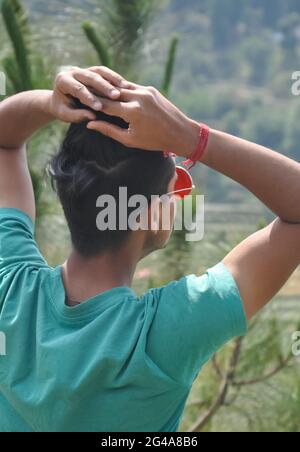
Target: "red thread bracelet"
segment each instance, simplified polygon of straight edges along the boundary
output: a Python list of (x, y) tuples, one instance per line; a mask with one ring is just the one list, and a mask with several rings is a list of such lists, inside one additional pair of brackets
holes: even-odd
[(198, 144), (196, 148), (189, 159), (188, 159), (182, 163), (185, 166), (191, 165), (189, 169), (193, 168), (196, 164), (198, 162), (202, 159), (204, 154), (207, 147), (209, 137), (210, 133), (210, 128), (205, 124), (200, 124), (200, 129), (199, 140)]

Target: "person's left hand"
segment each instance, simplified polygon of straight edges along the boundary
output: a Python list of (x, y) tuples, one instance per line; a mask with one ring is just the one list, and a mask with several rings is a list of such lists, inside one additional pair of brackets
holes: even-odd
[[(109, 69), (101, 66), (102, 67), (92, 67), (88, 69), (83, 69), (75, 67), (67, 71), (61, 72), (57, 75), (53, 92), (50, 101), (49, 109), (52, 116), (67, 123), (74, 123), (86, 120), (95, 120), (97, 116), (90, 110), (101, 111), (103, 106), (99, 96), (113, 100), (117, 100), (120, 95), (120, 88), (124, 88), (128, 87), (128, 83), (120, 75)], [(74, 98), (79, 100), (82, 104), (87, 106), (87, 109), (77, 109), (74, 105)]]
[(97, 131), (119, 142), (128, 147), (143, 149), (149, 151), (167, 151), (186, 158), (190, 157), (195, 149), (199, 139), (200, 127), (198, 123), (190, 119), (166, 98), (156, 88), (142, 86), (127, 82), (128, 88), (121, 89), (121, 96), (113, 101), (110, 99), (101, 99), (103, 113), (113, 116), (121, 117), (129, 126), (125, 129), (106, 121), (100, 120), (92, 121), (88, 123), (87, 128), (91, 130)]

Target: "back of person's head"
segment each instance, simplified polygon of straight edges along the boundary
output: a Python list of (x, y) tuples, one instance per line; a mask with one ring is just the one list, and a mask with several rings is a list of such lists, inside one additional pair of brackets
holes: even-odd
[[(53, 158), (50, 165), (53, 185), (57, 192), (63, 208), (70, 231), (73, 246), (82, 256), (89, 257), (95, 256), (104, 252), (119, 250), (131, 233), (129, 230), (118, 230), (118, 221), (116, 230), (99, 231), (96, 224), (96, 219), (100, 210), (95, 204), (100, 195), (112, 195), (116, 201), (117, 213), (119, 208), (119, 187), (126, 187), (128, 191), (128, 198), (134, 195), (144, 195), (149, 201), (152, 195), (162, 195), (167, 193), (169, 184), (175, 173), (175, 169), (173, 160), (164, 156), (162, 152), (150, 152), (128, 148), (110, 138), (86, 128), (87, 122), (72, 124), (69, 128), (59, 151)], [(108, 116), (103, 113), (97, 113), (97, 119), (107, 121), (123, 128), (128, 126), (122, 119)]]

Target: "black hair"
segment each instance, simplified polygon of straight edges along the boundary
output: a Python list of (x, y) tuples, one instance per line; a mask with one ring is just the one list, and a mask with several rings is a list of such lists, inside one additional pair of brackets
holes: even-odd
[[(148, 152), (144, 150), (128, 148), (112, 139), (98, 132), (87, 129), (87, 122), (70, 125), (59, 151), (53, 158), (49, 166), (52, 184), (58, 195), (70, 230), (73, 247), (83, 256), (90, 257), (100, 254), (105, 251), (119, 249), (126, 240), (131, 232), (129, 230), (101, 231), (96, 227), (96, 218), (100, 211), (96, 206), (96, 201), (100, 195), (112, 195), (117, 202), (119, 198), (119, 187), (127, 187), (128, 197), (138, 194), (144, 195), (149, 201), (152, 195), (162, 195), (167, 193), (169, 184), (175, 172), (173, 159), (164, 157), (162, 152)], [(97, 119), (106, 121), (124, 128), (129, 127), (122, 119), (108, 116), (103, 113), (97, 113)]]

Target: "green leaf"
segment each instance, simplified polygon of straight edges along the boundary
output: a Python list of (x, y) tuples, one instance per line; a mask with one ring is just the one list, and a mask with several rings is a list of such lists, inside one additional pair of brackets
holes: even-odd
[(93, 46), (96, 51), (98, 55), (100, 64), (112, 68), (112, 61), (109, 52), (107, 44), (98, 36), (95, 29), (92, 24), (88, 21), (86, 21), (82, 23), (82, 28), (87, 38)]
[(169, 48), (168, 58), (165, 69), (164, 79), (162, 85), (162, 91), (165, 96), (168, 96), (170, 89), (173, 77), (174, 71), (175, 61), (178, 44), (179, 39), (178, 36), (174, 36), (171, 41)]
[(31, 78), (31, 69), (29, 59), (29, 51), (26, 44), (25, 36), (28, 32), (26, 14), (21, 4), (18, 0), (3, 0), (1, 6), (1, 10), (4, 22), (13, 47), (17, 65), (19, 74), (17, 78), (22, 82), (21, 86), (22, 90), (28, 90), (33, 89)]

